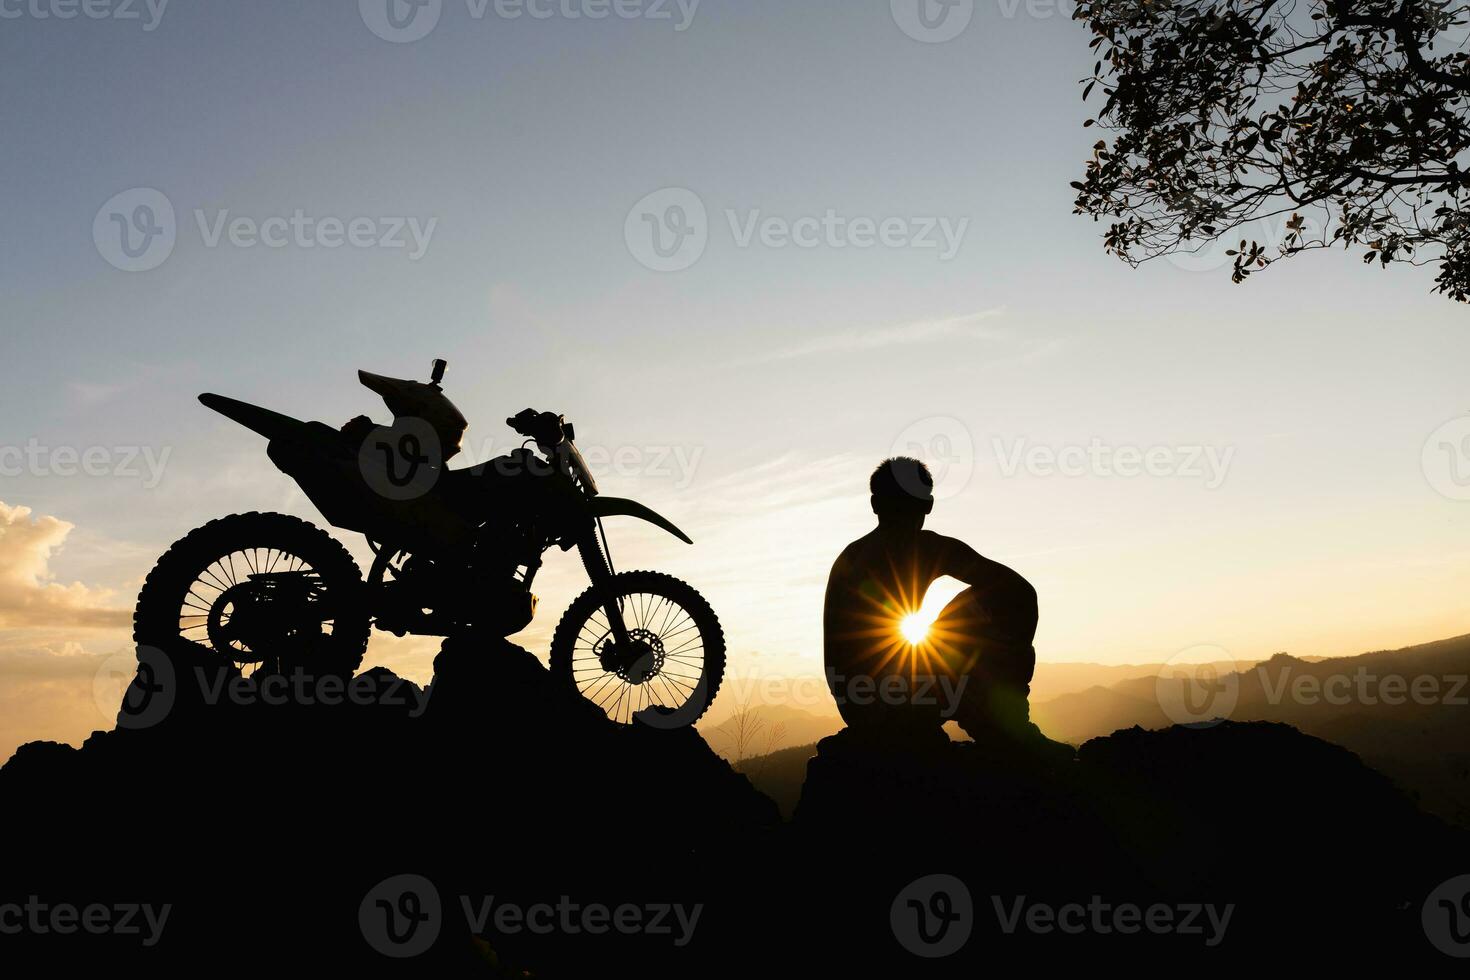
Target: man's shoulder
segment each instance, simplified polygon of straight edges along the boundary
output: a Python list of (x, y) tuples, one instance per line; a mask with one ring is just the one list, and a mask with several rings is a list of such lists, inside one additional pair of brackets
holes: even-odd
[(958, 549), (968, 549), (968, 546), (958, 539), (927, 529), (922, 529), (918, 536), (918, 545), (923, 552), (930, 553), (954, 551)]
[(872, 550), (876, 531), (863, 536), (845, 546), (834, 561), (832, 571), (834, 575), (843, 569), (863, 565), (864, 556)]

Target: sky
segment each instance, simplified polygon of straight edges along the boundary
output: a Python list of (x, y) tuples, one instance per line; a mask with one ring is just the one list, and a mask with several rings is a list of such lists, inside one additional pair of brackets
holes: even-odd
[[(625, 520), (608, 526), (618, 568), (653, 567), (684, 577), (709, 597), (727, 629), (736, 678), (819, 676), (821, 592), (834, 555), (870, 527), (865, 480), (874, 463), (895, 451), (925, 455), (941, 479), (932, 526), (1021, 571), (1041, 593), (1038, 656), (1056, 661), (1159, 662), (1202, 647), (1240, 659), (1353, 653), (1470, 633), (1470, 398), (1462, 379), (1470, 348), (1464, 308), (1431, 293), (1433, 270), (1366, 267), (1354, 253), (1312, 252), (1233, 286), (1223, 246), (1131, 269), (1102, 251), (1102, 225), (1071, 213), (1072, 190), (1096, 137), (1078, 82), (1092, 67), (1085, 30), (1049, 0), (963, 0), (950, 7), (917, 0), (441, 0), (317, 4), (0, 0), (0, 215), (0, 405), (0, 751), (28, 738), (70, 738), (110, 722), (109, 671), (129, 662), (129, 608), (153, 560), (187, 530), (223, 513), (274, 509), (314, 519), (311, 505), (265, 458), (263, 441), (194, 401), (210, 390), (330, 424), (385, 411), (354, 371), (423, 378), (433, 357), (450, 361), (446, 389), (471, 421), (468, 459), (485, 459), (514, 445), (501, 420), (528, 405), (567, 414), (607, 491), (641, 499), (689, 531), (694, 547)], [(559, 612), (584, 584), (573, 556), (543, 572), (541, 616), (519, 640), (543, 657)], [(367, 658), (427, 682), (436, 642), (378, 636)]]

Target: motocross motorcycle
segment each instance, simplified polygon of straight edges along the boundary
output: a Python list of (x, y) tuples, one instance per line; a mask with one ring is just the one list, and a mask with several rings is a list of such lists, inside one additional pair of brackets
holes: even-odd
[(720, 687), (725, 663), (725, 640), (715, 612), (696, 590), (673, 576), (649, 571), (616, 572), (610, 561), (602, 519), (619, 515), (645, 520), (692, 545), (691, 539), (665, 518), (637, 502), (602, 495), (575, 444), (575, 428), (560, 415), (527, 409), (506, 422), (527, 441), (518, 450), (475, 467), (452, 470), (446, 465), (459, 451), (468, 423), (441, 388), (446, 362), (436, 359), (428, 384), (359, 372), (361, 382), (384, 399), (395, 420), (385, 427), (360, 416), (338, 429), (214, 394), (199, 395), (201, 403), (267, 438), (269, 459), (296, 481), (331, 526), (364, 534), (374, 557), (366, 578), (348, 550), (327, 532), (299, 518), (275, 513), (245, 513), (219, 518), (189, 533), (166, 552), (144, 582), (135, 611), (135, 641), (160, 650), (183, 641), (231, 663), (244, 675), (261, 671), (350, 676), (360, 665), (373, 626), (391, 633), (447, 636), (473, 631), (506, 637), (527, 627), (537, 609), (532, 584), (548, 550), (577, 551), (591, 584), (565, 611), (551, 640), (551, 670), (616, 721), (686, 724), (702, 716)]

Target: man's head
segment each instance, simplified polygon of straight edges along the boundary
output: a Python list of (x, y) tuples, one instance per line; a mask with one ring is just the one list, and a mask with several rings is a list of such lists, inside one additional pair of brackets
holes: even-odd
[(894, 457), (881, 462), (870, 477), (871, 506), (881, 526), (922, 528), (925, 518), (933, 509), (934, 478), (923, 462), (909, 457)]

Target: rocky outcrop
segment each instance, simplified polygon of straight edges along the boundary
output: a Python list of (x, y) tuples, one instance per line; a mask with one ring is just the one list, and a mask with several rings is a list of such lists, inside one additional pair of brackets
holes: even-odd
[[(114, 730), (95, 734), (79, 749), (43, 742), (23, 747), (0, 772), (0, 830), (7, 848), (0, 903), (29, 918), (21, 934), (3, 936), (4, 950), (71, 964), (260, 972), (307, 961), (323, 968), (485, 976), (909, 975), (917, 967), (971, 977), (1015, 963), (1031, 970), (1112, 962), (1179, 973), (1210, 965), (1327, 965), (1390, 958), (1397, 967), (1447, 965), (1425, 930), (1427, 895), (1470, 867), (1466, 837), (1429, 816), (1351, 753), (1282, 725), (1259, 723), (1116, 733), (1084, 744), (1073, 761), (1017, 755), (944, 737), (876, 738), (846, 730), (817, 744), (790, 824), (691, 729), (649, 723), (618, 728), (515, 645), (458, 639), (445, 642), (427, 691), (375, 669), (342, 686), (287, 688), (221, 671), (183, 651), (145, 661)], [(49, 911), (70, 906), (83, 915), (134, 906), (134, 933), (73, 931), (62, 938)], [(138, 908), (168, 911), (152, 945)]]
[(118, 902), (172, 906), (161, 940), (148, 949), (129, 936), (74, 934), (59, 946), (54, 932), (6, 937), (6, 947), (125, 962), (277, 966), (307, 953), (335, 964), (392, 965), (358, 917), (381, 883), (405, 874), (430, 883), (439, 911), (438, 940), (409, 962), (417, 968), (566, 975), (624, 945), (650, 963), (687, 961), (694, 951), (653, 935), (552, 936), (519, 929), (476, 928), (474, 914), (489, 900), (526, 906), (560, 899), (615, 908), (623, 902), (674, 903), (700, 891), (693, 883), (771, 834), (780, 821), (775, 805), (713, 753), (693, 730), (614, 726), (594, 705), (559, 686), (531, 654), (507, 642), (446, 641), (427, 691), (377, 668), (344, 685), (256, 683), (179, 652), (139, 673), (115, 730), (93, 734), (79, 750), (46, 742), (24, 746), (0, 772), (8, 855), (0, 903), (38, 898), (49, 906)]

